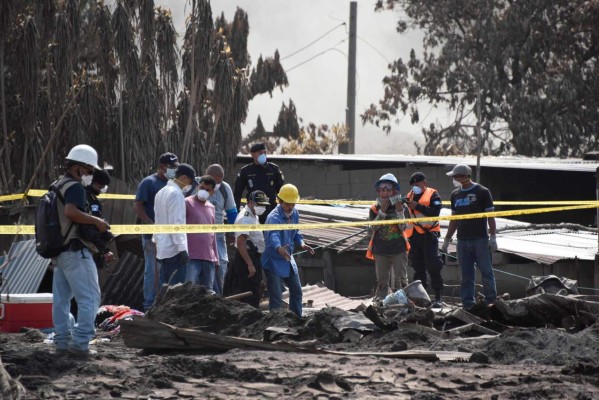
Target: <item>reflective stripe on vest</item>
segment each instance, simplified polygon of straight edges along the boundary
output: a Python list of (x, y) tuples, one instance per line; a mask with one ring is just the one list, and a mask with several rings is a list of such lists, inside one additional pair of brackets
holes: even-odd
[[(407, 237), (411, 237), (414, 229), (420, 234), (423, 234), (427, 232), (440, 232), (440, 226), (438, 221), (430, 222), (432, 221), (424, 221), (417, 223), (408, 223), (405, 232)], [(427, 187), (418, 201), (417, 203), (429, 208), (432, 196), (437, 190)], [(413, 218), (422, 218), (427, 217), (422, 213), (415, 209), (409, 209), (410, 215)], [(414, 193), (410, 191), (407, 196), (410, 201), (412, 201), (414, 197)]]
[[(401, 233), (406, 245), (406, 251), (408, 251), (409, 252), (411, 247), (410, 243), (406, 234), (406, 230), (405, 230)], [(367, 256), (365, 257), (370, 258), (369, 253), (370, 251), (370, 256), (372, 256), (372, 245), (371, 247), (374, 237), (374, 235), (373, 235), (369, 244), (369, 248), (367, 252)], [(371, 210), (377, 215), (378, 215), (378, 211), (375, 204), (374, 204), (372, 205), (371, 206)], [(373, 258), (371, 258), (371, 259), (375, 259)]]

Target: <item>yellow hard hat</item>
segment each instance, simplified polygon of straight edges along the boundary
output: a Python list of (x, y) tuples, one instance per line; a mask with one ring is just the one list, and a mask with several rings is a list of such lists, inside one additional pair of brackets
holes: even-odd
[(287, 203), (295, 204), (299, 202), (300, 198), (298, 190), (296, 186), (292, 184), (286, 184), (282, 186), (277, 195), (277, 197)]

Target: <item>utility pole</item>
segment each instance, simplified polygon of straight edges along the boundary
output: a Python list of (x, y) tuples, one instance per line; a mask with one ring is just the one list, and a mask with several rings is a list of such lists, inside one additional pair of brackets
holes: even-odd
[(350, 154), (355, 154), (355, 127), (356, 105), (356, 71), (357, 15), (357, 1), (350, 1), (350, 8), (349, 40), (348, 63), (348, 73), (347, 96), (346, 119), (346, 125), (348, 132), (348, 143), (341, 144), (339, 147), (339, 153)]
[(481, 125), (481, 90), (480, 86), (477, 86), (477, 124), (476, 128), (477, 140), (477, 154), (476, 177), (476, 182), (481, 184), (480, 177), (481, 169), (480, 164), (481, 154), (483, 146), (482, 142)]

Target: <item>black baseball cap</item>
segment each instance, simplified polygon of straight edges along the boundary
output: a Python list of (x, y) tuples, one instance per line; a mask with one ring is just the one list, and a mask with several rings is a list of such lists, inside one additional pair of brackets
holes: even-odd
[(92, 182), (95, 182), (105, 186), (110, 184), (110, 180), (111, 180), (109, 173), (105, 170), (100, 169), (96, 169), (93, 174), (93, 178)]
[(252, 201), (259, 205), (270, 205), (269, 198), (263, 191), (257, 190), (250, 193), (247, 198), (248, 201)]
[(177, 166), (179, 165), (178, 158), (175, 154), (170, 152), (165, 152), (167, 153), (162, 154), (159, 159), (159, 164), (167, 164), (173, 166)]
[(409, 183), (411, 185), (415, 183), (425, 181), (426, 179), (426, 177), (424, 173), (420, 172), (415, 172), (417, 173), (412, 174), (410, 178)]
[(185, 176), (189, 177), (192, 181), (195, 181), (196, 177), (196, 173), (194, 169), (191, 165), (183, 163), (182, 163), (178, 165), (175, 176), (179, 177), (180, 176)]

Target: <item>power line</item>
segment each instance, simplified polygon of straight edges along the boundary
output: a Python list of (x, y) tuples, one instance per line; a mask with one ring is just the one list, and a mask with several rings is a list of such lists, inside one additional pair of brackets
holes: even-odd
[(390, 64), (391, 64), (391, 62), (385, 55), (369, 42), (365, 39), (359, 36), (356, 37), (364, 42), (376, 52)]
[(345, 56), (347, 59), (347, 54), (335, 47), (347, 40), (348, 39), (344, 39), (338, 43), (334, 46), (327, 49), (321, 52), (298, 64), (297, 64), (290, 68), (285, 70), (286, 74), (287, 73), (300, 66), (328, 52), (329, 51), (335, 51), (339, 52)]
[(333, 31), (340, 27), (345, 25), (345, 22), (342, 23), (334, 27), (313, 41), (296, 51), (284, 57), (280, 58), (281, 61), (290, 57), (304, 50), (317, 42)]

